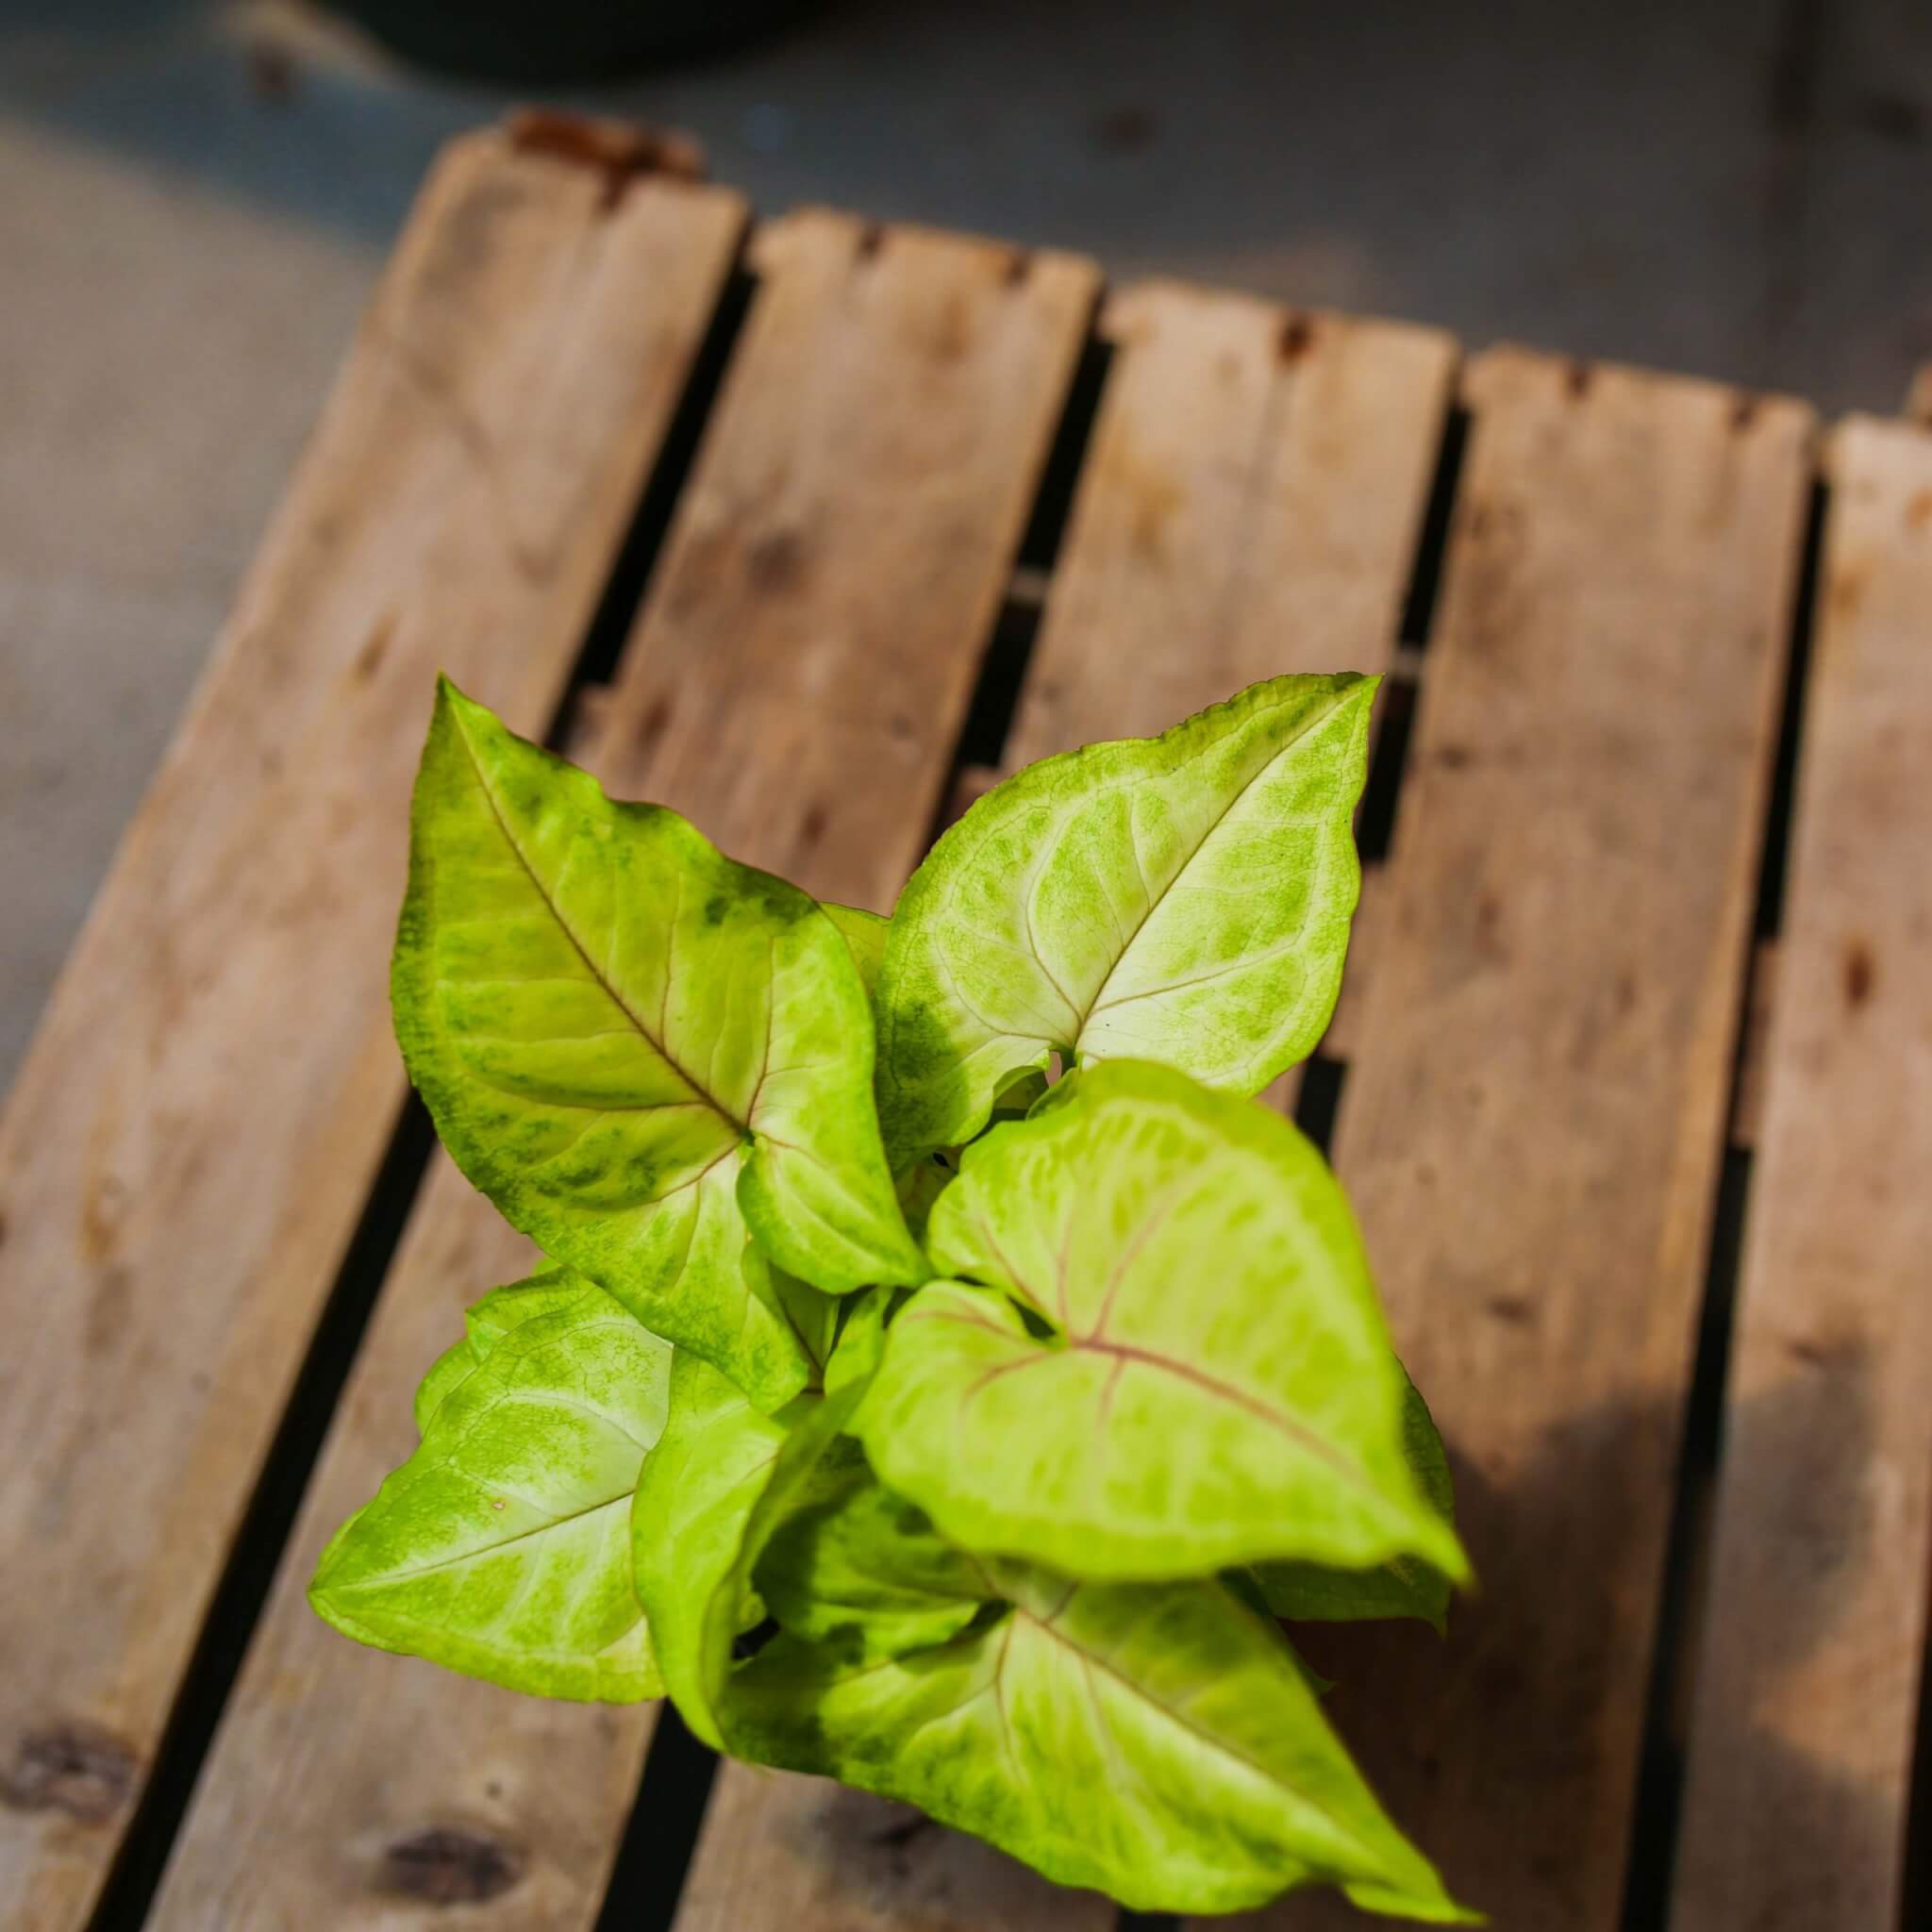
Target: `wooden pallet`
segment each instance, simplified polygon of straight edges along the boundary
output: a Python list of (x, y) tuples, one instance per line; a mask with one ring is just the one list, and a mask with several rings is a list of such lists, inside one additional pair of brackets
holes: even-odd
[[(720, 1771), (655, 1712), (542, 1705), (341, 1641), (301, 1597), (324, 1535), (411, 1445), (408, 1392), (470, 1298), (520, 1270), (525, 1249), (431, 1152), (389, 1040), (383, 989), (413, 763), (438, 664), (528, 732), (562, 737), (615, 791), (671, 802), (730, 850), (827, 896), (888, 908), (959, 773), (1162, 725), (1253, 679), (1291, 669), (1392, 669), (1362, 834), (1372, 876), (1345, 1006), (1298, 1106), (1331, 1143), (1364, 1220), (1400, 1345), (1440, 1414), (1484, 1589), (1441, 1643), (1421, 1628), (1324, 1633), (1338, 1720), (1452, 1885), (1507, 1928), (1888, 1928), (1899, 1922), (1932, 1554), (1932, 434), (1903, 422), (1818, 426), (1799, 404), (1507, 348), (1463, 359), (1445, 335), (1156, 283), (1107, 295), (1091, 262), (812, 211), (754, 227), (734, 195), (577, 153), (553, 137), (462, 140), (433, 174), (233, 622), (53, 1000), (0, 1130), (0, 1923), (30, 1928), (505, 1928), (694, 1932), (1100, 1932), (1117, 1914), (892, 1808), (797, 1777)], [(1299, 1932), (1349, 1915), (1306, 1897), (1251, 1922)]]

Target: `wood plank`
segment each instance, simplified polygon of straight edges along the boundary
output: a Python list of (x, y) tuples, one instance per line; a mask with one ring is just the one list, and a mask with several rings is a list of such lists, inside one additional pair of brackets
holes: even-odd
[[(653, 758), (653, 785), (675, 802), (708, 784), (758, 841), (755, 858), (823, 895), (885, 910), (920, 856), (983, 645), (991, 631), (1098, 292), (1098, 273), (1085, 260), (808, 212), (761, 235), (757, 259), (790, 300), (772, 319), (766, 359), (726, 397), (746, 430), (688, 494), (677, 557), (645, 625), (629, 698)], [(825, 1782), (727, 1764), (721, 1769), (675, 1922), (677, 1932), (934, 1927), (931, 1901), (989, 1895), (1039, 1900), (1045, 1886), (986, 1847), (937, 1829), (899, 1837), (900, 1811)], [(884, 1833), (890, 1857), (862, 1853)], [(773, 680), (773, 703), (744, 708)]]
[[(1450, 403), (1457, 348), (1441, 331), (1324, 313), (1301, 316), (1266, 302), (1156, 280), (1116, 293), (1104, 319), (1115, 354), (1007, 754), (1008, 769), (1087, 741), (1154, 733), (1259, 679), (1287, 672), (1390, 669)], [(1292, 1113), (1301, 1084), (1298, 1068), (1273, 1083), (1264, 1097), (1279, 1110)]]
[[(615, 791), (671, 802), (735, 853), (824, 893), (890, 905), (931, 820), (972, 678), (1085, 330), (1095, 277), (1085, 262), (1043, 255), (1015, 279), (1010, 251), (892, 229), (874, 244), (857, 222), (809, 214), (760, 234), (756, 256), (764, 275), (615, 690), (588, 708), (585, 760)], [(543, 1704), (345, 1643), (308, 1613), (301, 1593), (326, 1534), (409, 1446), (409, 1391), (458, 1325), (460, 1309), (509, 1265), (475, 1226), (491, 1214), (446, 1174), (422, 1206), (380, 1305), (157, 1907), (158, 1928), (325, 1924), (343, 1932), (430, 1924), (433, 1902), (398, 1885), (444, 1866), (483, 1875), (463, 1924), (559, 1932), (593, 1922), (653, 1714)], [(825, 1788), (805, 1779), (757, 1783), (758, 1855), (772, 1872), (818, 1854), (795, 1830)]]
[(1268, 303), (1154, 281), (1112, 297), (1104, 323), (1116, 351), (1007, 756), (1009, 768), (1094, 739), (1153, 734), (1256, 680), (1289, 671), (1386, 670), (1396, 649), (1400, 614), (1443, 430), (1457, 350), (1439, 331), (1324, 314), (1300, 318)]
[(0, 1376), (0, 1920), (46, 1931), (82, 1922), (126, 1821), (258, 1463), (391, 1132), (403, 1084), (387, 1031), (385, 951), (403, 876), (406, 804), (434, 668), (441, 662), (532, 727), (549, 716), (717, 299), (743, 222), (733, 195), (642, 180), (611, 204), (602, 177), (490, 135), (460, 142), (439, 162), (188, 719), (118, 857), (0, 1124), (0, 1299), (9, 1336)]
[[(1654, 1627), (1747, 954), (1755, 877), (1807, 493), (1808, 411), (1768, 399), (1745, 412), (1720, 388), (1502, 350), (1480, 358), (1468, 378), (1474, 424), (1393, 848), (1382, 937), (1337, 1122), (1337, 1161), (1363, 1223), (1399, 1346), (1434, 1407), (1457, 1471), (1459, 1514), (1483, 1590), (1453, 1614), (1446, 1644), (1420, 1626), (1308, 1631), (1315, 1664), (1340, 1680), (1329, 1706), (1397, 1817), (1496, 1927), (1605, 1932), (1617, 1924)], [(1310, 1897), (1246, 1922), (1295, 1929), (1358, 1923), (1341, 1906)]]
[(1900, 1923), (1900, 1892), (1932, 1554), (1932, 1409), (1924, 1397), (1932, 1323), (1924, 1275), (1932, 1240), (1932, 434), (1858, 419), (1837, 433), (1812, 675), (1804, 722), (1790, 891), (1728, 1385), (1712, 1569), (1699, 1656), (1673, 1923), (1683, 1932), (1886, 1931)]

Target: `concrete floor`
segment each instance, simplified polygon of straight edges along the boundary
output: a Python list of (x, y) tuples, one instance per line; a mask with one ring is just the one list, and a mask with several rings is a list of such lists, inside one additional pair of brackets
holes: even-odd
[[(834, 0), (745, 54), (575, 98), (582, 105), (686, 126), (706, 143), (714, 171), (771, 212), (806, 199), (1092, 251), (1121, 278), (1150, 270), (1446, 325), (1475, 344), (1504, 337), (1805, 392), (1828, 408), (1896, 408), (1913, 365), (1932, 357), (1932, 11), (1915, 0), (1588, 0), (1318, 7), (1281, 0)], [(429, 155), (450, 131), (499, 112), (503, 95), (409, 76), (289, 0), (0, 0), (0, 982), (2, 1085), (185, 700)]]

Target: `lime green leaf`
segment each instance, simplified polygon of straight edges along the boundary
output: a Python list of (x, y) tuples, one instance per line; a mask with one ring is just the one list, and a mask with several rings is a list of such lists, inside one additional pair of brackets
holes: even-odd
[(927, 1271), (897, 1208), (872, 1108), (872, 1025), (864, 988), (838, 927), (792, 886), (724, 858), (688, 824), (665, 808), (612, 803), (591, 777), (520, 739), (444, 682), (426, 743), (413, 807), (410, 877), (391, 979), (399, 1041), (445, 1144), (466, 1174), (549, 1254), (584, 1271), (658, 1333), (711, 1361), (771, 1409), (808, 1384), (812, 1358), (768, 1272), (746, 1264), (748, 1228), (779, 1269), (819, 1290), (841, 1293), (873, 1281), (917, 1282)]
[[(1416, 1618), (1444, 1632), (1451, 1593), (1449, 1578), (1421, 1560), (1404, 1555), (1370, 1570), (1337, 1570), (1302, 1562), (1261, 1564), (1253, 1574), (1273, 1615), (1302, 1622)], [(1453, 1483), (1441, 1442), (1424, 1401), (1405, 1375), (1404, 1444), (1411, 1474), (1430, 1507), (1449, 1525), (1455, 1524)]]
[[(948, 1540), (973, 1550), (1029, 1557), (1089, 1578), (1122, 1580), (1190, 1576), (1280, 1557), (1364, 1569), (1401, 1555), (1419, 1556), (1459, 1581), (1469, 1567), (1454, 1534), (1417, 1488), (1403, 1449), (1404, 1374), (1391, 1350), (1349, 1209), (1324, 1161), (1291, 1124), (1256, 1104), (1211, 1091), (1166, 1067), (1118, 1061), (1068, 1077), (1028, 1121), (999, 1126), (965, 1152), (962, 1174), (935, 1207), (927, 1237), (937, 1266), (963, 1280), (924, 1287), (892, 1323), (881, 1367), (854, 1426), (882, 1481), (925, 1509)], [(1052, 1331), (1036, 1340), (1016, 1302)]]
[(1437, 1923), (1467, 1923), (1428, 1863), (1390, 1823), (1333, 1732), (1279, 1635), (1210, 1580), (1152, 1585), (1074, 1585), (1025, 1565), (997, 1563), (991, 1578), (1011, 1610), (941, 1646), (886, 1660), (782, 1635), (733, 1679), (730, 1714), (734, 1748), (783, 1768), (828, 1775), (919, 1807), (942, 1823), (979, 1834), (1063, 1884), (1102, 1889), (1134, 1909), (1216, 1913), (1257, 1907), (1300, 1883), (1338, 1883), (1359, 1907)]
[[(632, 1515), (632, 1545), (637, 1591), (648, 1617), (666, 1690), (693, 1732), (715, 1748), (724, 1748), (716, 1706), (730, 1674), (733, 1640), (762, 1615), (752, 1579), (755, 1566), (770, 1535), (791, 1511), (815, 1500), (814, 1485), (837, 1471), (821, 1472), (833, 1442), (866, 1384), (857, 1379), (831, 1396), (802, 1395), (776, 1417), (759, 1413), (738, 1389), (695, 1357), (679, 1353), (674, 1372), (669, 1424), (638, 1485)], [(843, 1443), (846, 1460), (858, 1457), (857, 1444)]]
[(822, 902), (822, 909), (846, 940), (868, 997), (874, 993), (881, 965), (890, 922), (880, 914), (830, 902)]
[[(564, 1698), (626, 1702), (659, 1694), (662, 1687), (631, 1574), (627, 1516), (640, 1471), (665, 1421), (672, 1351), (603, 1291), (576, 1276), (573, 1293), (503, 1331), (432, 1408), (422, 1444), (327, 1545), (309, 1591), (311, 1605), (338, 1630), (367, 1644), (418, 1656), (520, 1690)], [(536, 1299), (563, 1285), (554, 1270)]]
[(1376, 679), (1345, 675), (1270, 679), (1153, 739), (1101, 743), (1037, 762), (991, 791), (941, 837), (903, 892), (893, 915), (877, 993), (880, 1114), (895, 1171), (915, 1152), (971, 1141), (1013, 1073), (1065, 1062), (1137, 1058), (1177, 1066), (1214, 1087), (1252, 1094), (1315, 1046), (1333, 1008), (1360, 880), (1351, 819), (1364, 779), (1369, 718)]
[(923, 1241), (932, 1208), (944, 1190), (956, 1178), (957, 1171), (937, 1154), (919, 1157), (898, 1176), (897, 1197), (908, 1227), (915, 1239)]
[(426, 1431), (430, 1418), (451, 1390), (469, 1375), (503, 1336), (525, 1322), (580, 1301), (590, 1284), (573, 1270), (559, 1267), (543, 1270), (521, 1282), (493, 1291), (466, 1312), (466, 1336), (439, 1357), (419, 1386), (415, 1399), (415, 1414), (419, 1436)]
[(839, 1642), (864, 1656), (892, 1656), (947, 1641), (965, 1626), (994, 1593), (984, 1568), (940, 1538), (922, 1510), (887, 1491), (861, 1460), (846, 1457), (818, 1498), (782, 1522), (758, 1563), (754, 1577), (760, 1596), (777, 1622), (794, 1636)]

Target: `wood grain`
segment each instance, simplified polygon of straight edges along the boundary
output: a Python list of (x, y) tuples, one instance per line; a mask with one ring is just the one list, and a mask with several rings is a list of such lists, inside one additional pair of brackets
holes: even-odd
[(1441, 332), (1328, 315), (1296, 317), (1268, 303), (1156, 282), (1113, 296), (1104, 321), (1115, 353), (1006, 758), (1008, 768), (1093, 740), (1154, 734), (1257, 680), (1289, 671), (1386, 670), (1395, 651), (1400, 616), (1450, 399), (1456, 345)]
[[(1114, 356), (1005, 758), (1008, 769), (1098, 739), (1153, 735), (1257, 680), (1285, 673), (1390, 669), (1452, 396), (1457, 347), (1440, 331), (1327, 314), (1299, 315), (1261, 301), (1156, 280), (1113, 295), (1103, 321)], [(1263, 1096), (1280, 1111), (1293, 1111), (1300, 1070), (1291, 1069)], [(1358, 922), (1344, 1000), (1350, 1008), (1367, 923)]]
[(733, 195), (641, 180), (609, 207), (598, 177), (486, 135), (457, 143), (434, 173), (190, 714), (119, 855), (0, 1123), (0, 1300), (8, 1332), (0, 1377), (0, 1921), (46, 1932), (82, 1923), (138, 1795), (187, 1655), (302, 1353), (385, 1148), (404, 1089), (387, 1030), (385, 951), (402, 883), (407, 800), (434, 669), (441, 663), (528, 727), (548, 718), (719, 294), (743, 220)]
[[(1378, 949), (1339, 1113), (1336, 1144), (1403, 1352), (1447, 1439), (1481, 1594), (1453, 1613), (1446, 1644), (1419, 1625), (1307, 1632), (1312, 1660), (1340, 1682), (1328, 1707), (1400, 1821), (1501, 1932), (1608, 1932), (1617, 1923), (1662, 1561), (1741, 999), (1755, 877), (1807, 490), (1808, 411), (1773, 400), (1740, 411), (1728, 391), (1506, 350), (1480, 358), (1467, 381), (1474, 424), (1394, 842)], [(1247, 1921), (1286, 1929), (1357, 1924), (1341, 1904), (1309, 1896)]]
[[(618, 795), (648, 795), (679, 808), (731, 851), (827, 895), (887, 906), (920, 854), (983, 642), (1085, 331), (1095, 278), (1085, 262), (1043, 255), (1014, 277), (1011, 251), (891, 229), (874, 242), (857, 222), (812, 214), (762, 232), (756, 247), (762, 278), (616, 685), (587, 708), (583, 758)], [(157, 1907), (158, 1927), (425, 1928), (447, 1915), (407, 1878), (486, 1874), (464, 1903), (463, 1924), (558, 1932), (593, 1924), (654, 1713), (542, 1704), (346, 1643), (310, 1615), (301, 1594), (324, 1540), (409, 1446), (409, 1392), (471, 1301), (509, 1265), (487, 1209), (445, 1169), (418, 1213), (364, 1347)], [(741, 1880), (829, 1868), (835, 1911), (847, 1865), (809, 1824), (826, 1785), (770, 1777), (740, 1790), (727, 1772), (721, 1791), (746, 1833), (721, 1870), (698, 1860), (701, 1880), (730, 1897)], [(933, 1832), (903, 1860), (912, 1891), (978, 1852)], [(865, 1800), (846, 1800), (841, 1825), (874, 1830)]]
[(1789, 893), (1726, 1400), (1711, 1578), (1704, 1610), (1673, 1924), (1682, 1932), (1891, 1932), (1898, 1915), (1932, 1550), (1932, 1411), (1924, 1388), (1932, 1343), (1925, 1257), (1932, 1251), (1932, 433), (1857, 419), (1837, 433), (1812, 670), (1804, 724)]

